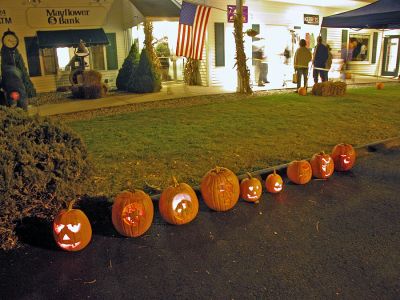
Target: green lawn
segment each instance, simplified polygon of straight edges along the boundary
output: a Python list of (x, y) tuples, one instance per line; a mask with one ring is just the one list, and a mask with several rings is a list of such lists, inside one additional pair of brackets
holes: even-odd
[(354, 88), (348, 90), (346, 97), (322, 97), (310, 96), (302, 97), (294, 93), (279, 94), (186, 107), (166, 108), (135, 112), (80, 121), (68, 122), (83, 138), (87, 145), (95, 167), (96, 192), (110, 196), (126, 188), (142, 188), (147, 184), (162, 187), (169, 185), (171, 175), (192, 185), (198, 185), (204, 173), (217, 165), (226, 167), (239, 174), (288, 162), (294, 159), (307, 158), (316, 152), (323, 150), (330, 152), (335, 144), (343, 142), (350, 143), (356, 146), (400, 135), (400, 85), (393, 84), (380, 91), (372, 87)]

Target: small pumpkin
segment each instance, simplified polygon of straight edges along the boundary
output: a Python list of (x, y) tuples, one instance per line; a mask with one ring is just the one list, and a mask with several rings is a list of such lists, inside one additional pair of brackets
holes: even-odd
[(335, 145), (332, 151), (332, 155), (331, 156), (334, 162), (334, 166), (336, 171), (347, 171), (351, 169), (355, 163), (356, 159), (356, 152), (352, 145), (343, 143), (341, 144)]
[(312, 175), (312, 169), (310, 163), (306, 160), (302, 160), (298, 161), (294, 161), (290, 162), (287, 168), (287, 175), (290, 181), (297, 184), (304, 184), (308, 183), (311, 179)]
[(334, 169), (334, 162), (330, 155), (323, 152), (318, 153), (314, 154), (310, 161), (313, 176), (320, 179), (326, 179), (330, 177), (333, 173)]
[(345, 79), (351, 79), (352, 78), (352, 74), (347, 72), (345, 74)]
[(245, 173), (247, 174), (247, 178), (245, 178), (241, 181), (240, 186), (240, 194), (242, 199), (249, 202), (258, 202), (261, 196), (262, 192), (262, 185), (259, 179), (258, 179), (254, 177), (249, 173)]
[(154, 214), (154, 207), (151, 198), (144, 192), (140, 190), (134, 190), (133, 192), (125, 191), (117, 195), (112, 206), (112, 222), (116, 230), (122, 235), (129, 237), (137, 237), (145, 233), (151, 226)]
[(266, 190), (271, 193), (279, 193), (283, 188), (283, 181), (280, 175), (277, 174), (275, 168), (273, 173), (268, 175), (265, 182)]
[(304, 87), (302, 87), (298, 89), (298, 94), (302, 96), (306, 96), (307, 94), (307, 89)]
[(216, 211), (226, 211), (234, 207), (238, 201), (239, 197), (240, 190), (239, 183), (237, 176), (230, 170), (226, 168), (220, 167), (216, 167), (205, 174), (201, 182), (201, 191), (202, 197), (206, 205), (210, 208)]
[(71, 201), (69, 204), (67, 209), (61, 210), (59, 214), (55, 218), (53, 222), (53, 235), (56, 242), (59, 247), (64, 250), (69, 251), (77, 251), (81, 250), (86, 247), (89, 243), (91, 239), (92, 234), (92, 230), (91, 225), (87, 217), (84, 212), (78, 209), (73, 209), (73, 205), (76, 201)]
[(171, 224), (180, 225), (185, 224), (190, 222), (197, 216), (199, 208), (199, 203), (196, 194), (192, 188), (188, 184), (184, 183), (179, 183), (173, 175), (173, 185), (166, 188), (162, 193), (159, 202), (159, 210), (162, 217), (165, 221)]
[(384, 88), (384, 83), (383, 82), (380, 82), (376, 83), (376, 87), (379, 91), (380, 90)]

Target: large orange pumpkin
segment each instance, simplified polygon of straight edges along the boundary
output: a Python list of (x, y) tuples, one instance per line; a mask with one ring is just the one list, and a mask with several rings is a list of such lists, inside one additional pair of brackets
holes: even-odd
[(333, 160), (329, 154), (325, 154), (324, 152), (322, 152), (314, 154), (310, 161), (310, 162), (312, 169), (313, 176), (320, 179), (326, 179), (330, 177), (333, 173), (334, 169), (334, 164)]
[(346, 171), (350, 170), (353, 166), (356, 160), (356, 152), (351, 144), (339, 144), (335, 146), (334, 147), (332, 151), (332, 155), (331, 155), (334, 161), (334, 164), (335, 170), (340, 171)]
[(287, 175), (290, 180), (294, 183), (299, 184), (304, 184), (308, 183), (311, 179), (312, 175), (312, 169), (310, 163), (306, 160), (301, 160), (299, 161), (294, 161), (290, 162), (287, 168)]
[(249, 202), (258, 202), (261, 196), (262, 192), (262, 185), (259, 179), (258, 179), (254, 177), (249, 173), (247, 173), (247, 178), (245, 178), (241, 181), (240, 186), (240, 194), (242, 199)]
[(210, 208), (217, 211), (226, 211), (234, 207), (238, 201), (240, 191), (238, 178), (233, 172), (226, 168), (220, 167), (216, 167), (205, 174), (201, 182), (201, 193), (205, 203)]
[(162, 193), (159, 202), (159, 210), (161, 215), (165, 221), (171, 224), (180, 225), (188, 223), (192, 221), (196, 217), (198, 212), (199, 206), (198, 200), (195, 192), (188, 184), (184, 183), (178, 183), (175, 177), (173, 175), (173, 185), (166, 188)]
[(283, 188), (283, 181), (280, 175), (277, 174), (275, 168), (273, 173), (268, 175), (266, 179), (265, 184), (267, 191), (271, 193), (279, 193)]
[(112, 209), (112, 222), (116, 230), (122, 235), (129, 237), (137, 237), (145, 233), (151, 226), (154, 214), (153, 204), (151, 198), (144, 192), (140, 190), (134, 190), (133, 192), (125, 191), (116, 196)]
[(91, 239), (92, 233), (92, 229), (89, 221), (87, 217), (84, 212), (78, 209), (73, 209), (73, 205), (75, 201), (71, 201), (67, 209), (62, 210), (56, 217), (53, 222), (53, 235), (56, 242), (58, 246), (64, 250), (71, 251), (77, 251), (81, 250), (86, 247), (89, 243)]

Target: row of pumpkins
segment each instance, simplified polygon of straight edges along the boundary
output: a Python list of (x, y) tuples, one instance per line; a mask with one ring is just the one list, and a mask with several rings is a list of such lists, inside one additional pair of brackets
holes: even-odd
[[(208, 172), (201, 181), (201, 194), (206, 205), (211, 209), (217, 211), (226, 211), (234, 207), (240, 197), (249, 202), (258, 202), (262, 192), (262, 185), (259, 179), (253, 177), (248, 173), (248, 178), (243, 179), (240, 184), (236, 175), (227, 168), (217, 167)], [(133, 192), (125, 191), (116, 196), (112, 209), (112, 222), (115, 228), (121, 235), (129, 237), (137, 237), (145, 233), (150, 227), (153, 221), (154, 209), (152, 200), (146, 193), (140, 190), (134, 190)], [(355, 162), (356, 156), (354, 148), (349, 144), (338, 144), (333, 148), (332, 155), (321, 152), (314, 155), (310, 161), (305, 160), (293, 161), (287, 166), (287, 176), (294, 184), (307, 184), (313, 176), (321, 179), (327, 179), (333, 174), (334, 170), (345, 171), (351, 169)], [(62, 210), (54, 220), (53, 225), (53, 232), (56, 243), (63, 249), (69, 251), (78, 251), (86, 247), (91, 239), (92, 231), (90, 223), (86, 215), (80, 209), (73, 209), (73, 201), (66, 210)], [(163, 219), (170, 224), (181, 225), (191, 222), (197, 215), (199, 207), (199, 203), (195, 192), (188, 184), (180, 183), (173, 177), (174, 184), (162, 192), (159, 202), (159, 211)], [(283, 180), (275, 171), (266, 178), (265, 184), (266, 190), (271, 193), (279, 193), (283, 188)]]

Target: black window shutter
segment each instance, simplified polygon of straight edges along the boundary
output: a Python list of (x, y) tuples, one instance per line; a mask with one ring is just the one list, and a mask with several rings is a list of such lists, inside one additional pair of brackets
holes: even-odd
[(342, 37), (341, 39), (342, 47), (345, 46), (345, 47), (347, 46), (348, 34), (348, 30), (342, 30)]
[(39, 55), (39, 49), (38, 44), (37, 37), (26, 37), (24, 38), (27, 57), (29, 73), (29, 75), (33, 77), (36, 76), (41, 76), (41, 69)]
[(375, 32), (373, 33), (373, 37), (372, 54), (372, 58), (371, 63), (374, 64), (376, 63), (377, 50), (378, 34), (379, 33)]
[(116, 41), (116, 33), (106, 33), (109, 43), (106, 47), (106, 51), (107, 69), (110, 70), (117, 70), (118, 68), (117, 48)]
[(327, 28), (321, 28), (320, 34), (321, 34), (322, 39), (323, 43), (325, 43), (326, 45), (327, 41)]
[(214, 23), (215, 29), (215, 66), (225, 66), (225, 48), (224, 27), (224, 23)]

